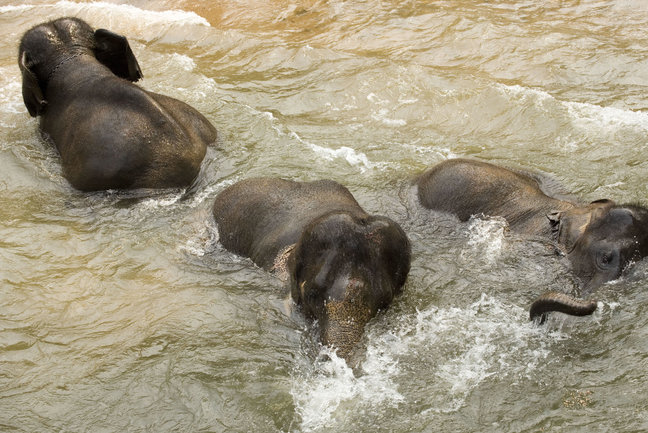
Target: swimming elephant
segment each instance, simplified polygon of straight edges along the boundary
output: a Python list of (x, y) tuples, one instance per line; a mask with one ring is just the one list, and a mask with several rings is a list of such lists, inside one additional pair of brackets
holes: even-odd
[(213, 208), (220, 241), (225, 248), (239, 255), (251, 258), (254, 263), (266, 270), (283, 274), (291, 289), (291, 296), (308, 318), (318, 320), (321, 342), (337, 349), (337, 354), (348, 362), (357, 344), (361, 340), (365, 325), (378, 311), (388, 307), (395, 295), (401, 293), (410, 268), (411, 247), (408, 238), (398, 224), (386, 217), (369, 215), (362, 209), (348, 190), (334, 181), (297, 182), (273, 178), (250, 178), (228, 187), (217, 196)]
[[(438, 164), (425, 172), (417, 179), (418, 197), (424, 207), (454, 214), (462, 221), (466, 221), (473, 215), (479, 214), (504, 217), (512, 230), (525, 234), (545, 236), (554, 241), (559, 250), (567, 256), (574, 272), (583, 284), (583, 294), (588, 294), (603, 283), (620, 277), (623, 270), (633, 263), (648, 255), (648, 209), (637, 205), (619, 205), (608, 199), (597, 200), (588, 204), (581, 204), (550, 197), (542, 191), (537, 180), (528, 175), (483, 162), (463, 159), (452, 159)], [(563, 293), (549, 292), (540, 296), (532, 305), (530, 311), (531, 320), (540, 315), (542, 323), (549, 311), (559, 311), (573, 315), (590, 315), (596, 308), (596, 302), (574, 298)]]
[(25, 104), (31, 117), (40, 116), (40, 129), (44, 137), (54, 143), (60, 154), (65, 176), (75, 188), (86, 191), (112, 189), (188, 187), (197, 176), (208, 145), (216, 141), (216, 130), (205, 117), (188, 105), (176, 99), (144, 90), (133, 83), (142, 77), (140, 67), (125, 37), (104, 29), (93, 30), (88, 24), (78, 18), (62, 18), (35, 26), (23, 35), (19, 49), (19, 65), (22, 76), (22, 93)]

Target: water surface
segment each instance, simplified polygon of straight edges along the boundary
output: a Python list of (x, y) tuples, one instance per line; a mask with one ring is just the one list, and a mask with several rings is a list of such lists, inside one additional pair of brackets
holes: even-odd
[[(410, 180), (429, 166), (451, 157), (468, 157), (545, 173), (584, 201), (602, 198), (646, 203), (648, 116), (648, 9), (642, 1), (342, 1), (206, 1), (166, 0), (95, 3), (47, 0), (0, 1), (0, 226), (0, 431), (366, 432), (641, 431), (648, 429), (648, 297), (645, 262), (598, 290), (599, 310), (590, 318), (553, 317), (543, 329), (527, 322), (527, 306), (545, 289), (574, 292), (576, 283), (567, 268), (544, 241), (516, 236), (498, 218), (477, 218), (465, 223), (420, 209), (412, 195)], [(87, 194), (73, 190), (63, 177), (56, 151), (42, 140), (22, 101), (16, 46), (29, 27), (68, 14), (127, 36), (144, 73), (143, 87), (184, 100), (201, 111), (220, 130), (219, 142), (209, 150), (197, 183), (191, 191), (165, 191), (144, 197), (118, 192)], [(390, 216), (404, 227), (413, 244), (413, 267), (403, 295), (368, 327), (362, 377), (355, 377), (342, 361), (322, 362), (316, 339), (276, 278), (220, 248), (209, 208), (219, 191), (239, 179), (261, 175), (303, 180), (330, 178), (345, 184), (367, 211)]]

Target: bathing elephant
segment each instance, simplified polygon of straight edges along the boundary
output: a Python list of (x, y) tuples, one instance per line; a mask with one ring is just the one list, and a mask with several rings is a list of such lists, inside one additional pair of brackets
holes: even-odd
[(24, 102), (31, 117), (40, 116), (40, 129), (43, 136), (54, 143), (61, 157), (64, 175), (75, 188), (86, 191), (112, 189), (183, 187), (189, 186), (198, 174), (208, 145), (216, 141), (216, 130), (205, 117), (188, 105), (176, 99), (144, 90), (133, 83), (142, 77), (139, 65), (125, 37), (104, 29), (93, 30), (88, 24), (78, 18), (62, 18), (35, 26), (24, 34), (20, 43), (18, 60), (22, 78), (22, 91)]
[(348, 362), (357, 344), (361, 340), (365, 325), (378, 311), (388, 307), (395, 295), (401, 292), (409, 271), (411, 248), (408, 238), (400, 227), (388, 217), (368, 215), (345, 187), (333, 181), (298, 182), (273, 178), (251, 178), (237, 183), (225, 189), (216, 198), (213, 210), (220, 241), (225, 248), (239, 255), (251, 258), (254, 263), (266, 270), (282, 274), (289, 284), (293, 301), (300, 306), (306, 316), (318, 322), (321, 342), (337, 349), (337, 354)]
[[(544, 236), (552, 240), (570, 261), (572, 269), (583, 285), (583, 294), (587, 294), (605, 282), (619, 278), (628, 265), (648, 255), (648, 209), (637, 205), (619, 205), (610, 200), (604, 199), (585, 204), (576, 203), (551, 197), (542, 191), (537, 180), (528, 175), (490, 164), (473, 160), (453, 159), (441, 163), (424, 172), (417, 180), (418, 198), (424, 207), (454, 214), (462, 221), (466, 221), (473, 215), (480, 214), (505, 217), (511, 230), (526, 234)], [(559, 311), (573, 315), (589, 315), (596, 309), (596, 302), (578, 299), (562, 293), (549, 292), (540, 296), (531, 306), (530, 317), (541, 316), (541, 323), (546, 318), (545, 314), (551, 311)]]

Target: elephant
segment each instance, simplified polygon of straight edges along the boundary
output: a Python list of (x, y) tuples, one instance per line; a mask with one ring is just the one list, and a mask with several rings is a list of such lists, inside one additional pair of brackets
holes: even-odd
[(25, 32), (20, 42), (18, 60), (22, 78), (22, 93), (25, 106), (32, 117), (40, 117), (39, 127), (43, 137), (54, 144), (60, 154), (64, 175), (71, 185), (81, 191), (94, 191), (112, 189), (166, 188), (180, 188), (190, 186), (197, 176), (208, 145), (216, 142), (217, 132), (208, 120), (194, 108), (176, 99), (145, 90), (133, 83), (142, 78), (141, 69), (125, 37), (104, 29), (93, 30), (83, 19), (66, 17), (40, 24)]
[[(473, 215), (481, 214), (505, 218), (511, 230), (523, 234), (548, 238), (553, 242), (559, 252), (567, 257), (574, 273), (578, 278), (582, 287), (582, 295), (588, 295), (605, 282), (619, 278), (628, 266), (648, 255), (648, 209), (639, 205), (630, 204), (620, 205), (609, 199), (603, 199), (584, 204), (552, 197), (543, 192), (537, 179), (530, 174), (515, 171), (481, 161), (460, 158), (447, 160), (427, 170), (415, 180), (418, 198), (425, 208), (454, 214), (461, 221), (466, 221)], [(593, 313), (597, 305), (596, 301), (576, 298), (561, 292), (545, 292), (530, 307), (530, 319), (540, 318), (540, 323), (544, 323), (549, 312), (558, 311), (568, 314), (581, 316)]]
[(316, 321), (321, 343), (335, 349), (338, 356), (354, 368), (365, 326), (379, 311), (387, 308), (395, 296), (401, 293), (410, 269), (411, 246), (406, 234), (397, 223), (386, 217), (366, 214), (346, 187), (332, 180), (300, 182), (275, 178), (250, 178), (235, 183), (219, 193), (212, 208), (221, 244), (227, 250), (250, 259), (258, 266), (283, 278), (290, 288), (291, 297), (307, 318)]

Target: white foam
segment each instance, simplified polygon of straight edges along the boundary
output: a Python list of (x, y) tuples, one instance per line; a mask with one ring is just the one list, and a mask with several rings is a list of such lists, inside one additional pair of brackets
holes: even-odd
[[(438, 353), (438, 366), (434, 374), (437, 378), (436, 382), (450, 398), (438, 402), (431, 410), (437, 412), (452, 412), (458, 410), (464, 403), (470, 392), (490, 377), (495, 376), (501, 377), (511, 375), (527, 376), (533, 373), (537, 366), (551, 354), (542, 340), (540, 331), (526, 322), (526, 311), (518, 307), (506, 305), (483, 293), (480, 299), (467, 308), (459, 308), (451, 307), (443, 309), (431, 308), (417, 313), (413, 321), (398, 331), (402, 338), (409, 340), (409, 351), (415, 352), (423, 350), (428, 347), (451, 347), (444, 353)], [(520, 359), (529, 360), (525, 364)]]
[(177, 193), (172, 193), (168, 195), (161, 197), (148, 198), (140, 202), (137, 207), (147, 210), (155, 209), (164, 208), (175, 205), (183, 196), (183, 192), (179, 192)]
[(90, 3), (78, 3), (66, 0), (62, 0), (52, 4), (29, 4), (17, 6), (6, 6), (0, 7), (0, 13), (15, 12), (22, 12), (34, 9), (55, 9), (62, 14), (71, 15), (76, 15), (83, 11), (95, 14), (109, 15), (116, 14), (148, 25), (153, 24), (167, 23), (194, 25), (210, 26), (209, 22), (204, 18), (195, 13), (181, 10), (175, 10), (155, 11), (142, 9), (128, 4), (116, 4), (98, 1)]
[[(296, 409), (302, 420), (301, 431), (308, 432), (319, 430), (338, 422), (342, 422), (347, 413), (350, 418), (358, 407), (376, 408), (385, 405), (396, 405), (404, 400), (391, 379), (394, 375), (387, 371), (377, 362), (379, 372), (373, 371), (356, 378), (352, 371), (346, 364), (344, 360), (338, 357), (329, 348), (323, 348), (320, 355), (327, 355), (331, 360), (318, 363), (317, 368), (310, 376), (294, 378), (291, 392), (295, 402)], [(348, 403), (352, 406), (349, 413), (345, 410)]]
[(12, 67), (2, 67), (0, 70), (0, 94), (0, 98), (3, 102), (0, 107), (0, 111), (13, 114), (21, 114), (27, 111), (23, 103), (21, 91), (22, 86), (15, 69)]
[(487, 218), (479, 216), (473, 216), (470, 220), (468, 225), (469, 235), (469, 239), (467, 243), (468, 250), (462, 251), (461, 256), (470, 260), (476, 255), (490, 264), (494, 264), (500, 256), (505, 244), (505, 237), (504, 235), (508, 225), (505, 219), (500, 217), (491, 217)]
[(272, 129), (276, 131), (279, 136), (288, 136), (303, 145), (307, 147), (320, 156), (327, 160), (333, 160), (339, 158), (346, 160), (350, 165), (358, 167), (361, 172), (377, 167), (377, 164), (372, 163), (365, 154), (349, 147), (345, 146), (335, 149), (325, 147), (303, 140), (296, 132), (292, 131), (286, 134), (281, 127), (277, 126), (275, 116), (269, 112), (264, 112), (260, 115), (269, 120)]
[[(375, 93), (369, 93), (366, 97), (367, 100), (375, 104), (384, 107), (379, 109), (375, 114), (371, 114), (373, 119), (382, 123), (388, 126), (405, 126), (408, 122), (404, 119), (396, 119), (388, 117), (390, 109), (386, 107), (390, 107), (394, 105), (391, 101), (384, 99), (379, 98)], [(403, 102), (401, 103), (414, 103), (415, 100), (411, 101)]]
[(208, 222), (201, 227), (195, 234), (182, 245), (177, 247), (177, 251), (182, 251), (197, 257), (202, 257), (212, 252), (217, 244), (219, 239), (219, 234), (217, 226)]
[(553, 96), (547, 92), (541, 90), (529, 88), (518, 85), (506, 85), (498, 83), (495, 87), (499, 89), (504, 93), (508, 95), (520, 98), (525, 99), (533, 98), (539, 101), (556, 100)]
[(405, 126), (407, 123), (407, 121), (403, 119), (396, 119), (388, 118), (389, 110), (384, 108), (379, 110), (377, 114), (372, 115), (372, 118), (377, 121), (379, 121), (388, 126)]
[(222, 181), (215, 185), (208, 186), (204, 188), (202, 188), (199, 192), (195, 193), (189, 205), (191, 207), (195, 207), (201, 204), (206, 199), (214, 193), (223, 189), (237, 182), (238, 178), (231, 179)]
[(35, 5), (11, 5), (7, 6), (1, 6), (0, 9), (0, 13), (16, 12), (20, 12), (32, 9), (33, 8), (38, 6)]
[(335, 149), (324, 147), (312, 143), (302, 142), (305, 144), (314, 152), (320, 155), (327, 160), (333, 160), (337, 158), (341, 158), (347, 161), (351, 165), (360, 167), (361, 173), (376, 166), (372, 163), (371, 163), (365, 154), (361, 152), (357, 152), (353, 149), (345, 146)]
[[(409, 149), (413, 152), (422, 155), (427, 155), (432, 154), (437, 156), (443, 159), (452, 159), (460, 157), (449, 148), (445, 148), (433, 146), (421, 146), (417, 144), (422, 140), (418, 139), (408, 143), (401, 144), (402, 147)], [(439, 159), (440, 158), (433, 158), (432, 161)]]
[(603, 107), (591, 104), (574, 102), (565, 102), (563, 103), (567, 108), (569, 113), (574, 120), (575, 125), (583, 129), (587, 129), (593, 126), (598, 126), (602, 128), (609, 128), (616, 129), (620, 127), (633, 127), (648, 130), (648, 113), (625, 110), (613, 107)]
[(373, 93), (369, 93), (366, 97), (366, 99), (370, 101), (370, 102), (379, 103), (380, 101), (377, 96)]
[(276, 119), (276, 117), (270, 112), (262, 112), (261, 115), (267, 119), (271, 121), (275, 121)]
[(403, 99), (400, 96), (398, 102), (403, 105), (410, 105), (419, 102), (419, 99), (417, 98), (407, 98)]
[(648, 130), (648, 113), (611, 107), (602, 107), (598, 105), (580, 102), (562, 101), (555, 98), (547, 92), (518, 85), (507, 85), (499, 84), (495, 86), (506, 95), (524, 100), (530, 100), (533, 104), (541, 107), (544, 104), (553, 104), (558, 108), (562, 107), (574, 127), (587, 131), (595, 127), (600, 130), (615, 130), (630, 127)]
[[(202, 257), (212, 252), (217, 244), (219, 239), (218, 227), (214, 224), (212, 218), (205, 215), (196, 219), (205, 223), (198, 223), (198, 227), (194, 229), (185, 243), (177, 247), (178, 250), (198, 257)], [(209, 197), (216, 192), (221, 190), (235, 183), (239, 179), (235, 178), (222, 181), (215, 185), (211, 185), (201, 189), (201, 190), (193, 195), (190, 201), (183, 203), (191, 208), (195, 208), (199, 206)]]
[[(490, 378), (512, 376), (517, 378), (534, 376), (551, 354), (550, 344), (553, 340), (567, 338), (558, 332), (550, 333), (528, 323), (526, 310), (520, 307), (508, 305), (483, 293), (479, 300), (466, 307), (432, 307), (398, 318), (388, 332), (369, 329), (366, 358), (361, 367), (364, 374), (356, 378), (343, 361), (325, 349), (333, 361), (318, 363), (311, 372), (293, 377), (292, 394), (297, 411), (302, 419), (301, 431), (315, 431), (323, 428), (344, 430), (345, 423), (352, 422), (356, 412), (371, 413), (415, 401), (429, 405), (426, 412), (451, 413), (462, 408), (471, 392)], [(413, 368), (420, 370), (418, 374), (428, 375), (431, 389), (400, 389), (400, 382), (408, 383), (407, 373)]]
[(186, 71), (192, 71), (196, 68), (196, 64), (194, 60), (190, 57), (182, 54), (174, 53), (171, 56), (171, 60), (174, 64), (179, 66), (181, 68)]

